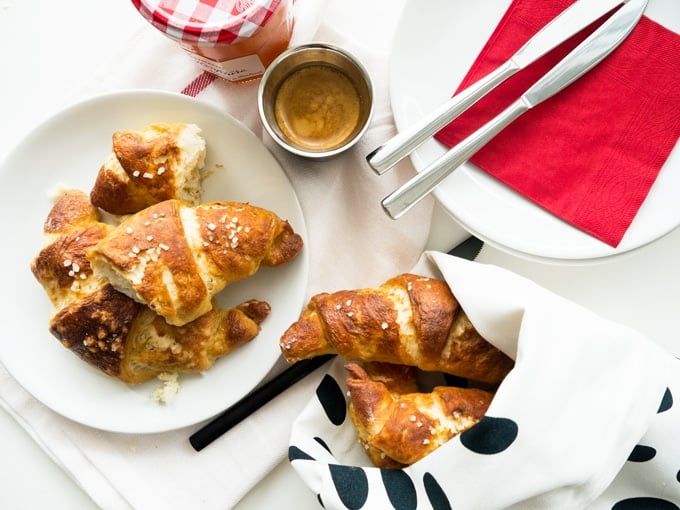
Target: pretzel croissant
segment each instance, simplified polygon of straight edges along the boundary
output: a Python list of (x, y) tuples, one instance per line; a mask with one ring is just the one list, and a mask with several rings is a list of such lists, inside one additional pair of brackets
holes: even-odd
[(492, 399), (492, 394), (481, 389), (438, 386), (428, 393), (421, 393), (417, 391), (416, 372), (412, 368), (386, 365), (366, 365), (373, 373), (369, 373), (359, 365), (353, 363), (345, 366), (349, 373), (347, 384), (350, 396), (349, 413), (354, 424), (359, 441), (375, 466), (390, 469), (402, 468), (419, 460), (462, 432), (476, 424), (484, 415)]
[(244, 203), (228, 202), (212, 202), (193, 207), (180, 200), (168, 200), (149, 207), (129, 217), (89, 251), (88, 256), (96, 276), (107, 280), (117, 289), (139, 302), (147, 305), (171, 324), (181, 326), (197, 318), (211, 309), (211, 299), (227, 285), (255, 274), (261, 266), (277, 266), (291, 260), (301, 249), (303, 242), (288, 223), (270, 211)]
[(127, 383), (140, 383), (156, 377), (161, 372), (190, 372), (207, 370), (220, 357), (251, 340), (259, 333), (259, 325), (269, 313), (269, 304), (261, 301), (248, 301), (232, 309), (220, 309), (213, 303), (209, 311), (198, 319), (181, 327), (170, 325), (149, 309), (116, 290), (105, 280), (95, 276), (85, 255), (87, 250), (109, 234), (113, 227), (99, 221), (99, 214), (85, 193), (73, 189), (63, 194), (50, 211), (44, 225), (46, 244), (31, 264), (31, 270), (43, 287), (54, 306), (55, 311), (49, 322), (49, 331), (66, 347), (92, 366)]
[(410, 274), (403, 274), (389, 280), (379, 287), (317, 294), (313, 296), (297, 322), (293, 323), (283, 335), (280, 341), (281, 350), (287, 361), (292, 362), (325, 354), (337, 353), (347, 360), (375, 361), (414, 366), (423, 370), (444, 372), (484, 382), (500, 382), (513, 366), (513, 360), (482, 338), (472, 325), (445, 282)]

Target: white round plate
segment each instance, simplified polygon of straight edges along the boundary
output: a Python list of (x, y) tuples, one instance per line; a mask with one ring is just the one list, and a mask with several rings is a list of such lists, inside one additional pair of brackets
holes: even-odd
[[(680, 225), (680, 202), (677, 198), (677, 191), (680, 187), (680, 147), (678, 143), (658, 177), (647, 199), (618, 247), (614, 248), (565, 223), (505, 186), (472, 164), (466, 163), (441, 183), (433, 193), (447, 212), (466, 229), (490, 244), (520, 256), (558, 263), (589, 262), (625, 253), (656, 240)], [(511, 0), (490, 0), (479, 2), (440, 0), (407, 0), (397, 29), (390, 62), (390, 96), (397, 128), (404, 129), (447, 100), (462, 80), (509, 5)], [(670, 29), (680, 33), (680, 20), (674, 0), (656, 0), (648, 6), (646, 15)], [(414, 165), (418, 172), (445, 152), (447, 147), (431, 138), (411, 155)]]
[(128, 91), (96, 97), (68, 108), (37, 127), (7, 156), (0, 169), (0, 199), (6, 215), (1, 228), (5, 246), (2, 268), (3, 335), (0, 344), (0, 358), (9, 371), (28, 392), (51, 409), (77, 422), (104, 430), (131, 433), (147, 433), (165, 431), (193, 424), (216, 415), (252, 390), (270, 370), (280, 355), (278, 341), (285, 329), (298, 318), (303, 303), (308, 274), (308, 257), (305, 249), (288, 264), (275, 268), (264, 268), (252, 277), (226, 288), (217, 298), (222, 306), (232, 306), (249, 299), (266, 300), (271, 306), (271, 315), (264, 320), (260, 334), (246, 345), (228, 354), (203, 374), (180, 375), (180, 392), (165, 406), (151, 398), (160, 381), (155, 380), (139, 385), (127, 385), (94, 369), (63, 347), (47, 330), (51, 306), (45, 293), (30, 271), (30, 263), (43, 245), (43, 223), (52, 204), (51, 193), (61, 188), (79, 188), (89, 193), (100, 166), (111, 151), (111, 134), (119, 129), (137, 129), (154, 122), (179, 122), (194, 123), (201, 127), (207, 144), (206, 170), (210, 173), (203, 182), (203, 201), (223, 200), (246, 201), (273, 211), (290, 222), (294, 229), (306, 240), (305, 222), (296, 195), (281, 167), (257, 137), (232, 117), (207, 104), (182, 95), (155, 91)]

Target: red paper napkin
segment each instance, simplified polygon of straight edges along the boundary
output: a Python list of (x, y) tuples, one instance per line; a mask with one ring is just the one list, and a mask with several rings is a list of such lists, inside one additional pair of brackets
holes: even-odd
[[(473, 163), (553, 214), (616, 248), (630, 225), (680, 135), (680, 36), (644, 16), (629, 37), (599, 65), (562, 92), (527, 112), (497, 136), (471, 159)], [(574, 0), (556, 0), (549, 2), (530, 0), (514, 0), (461, 84), (459, 90), (476, 81), (500, 65), (537, 31)], [(592, 30), (586, 29), (506, 82), (437, 134), (436, 139), (452, 147), (520, 96)]]

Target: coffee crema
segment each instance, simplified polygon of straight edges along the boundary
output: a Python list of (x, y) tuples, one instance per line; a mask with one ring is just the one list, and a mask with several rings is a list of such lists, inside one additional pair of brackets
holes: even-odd
[(328, 150), (341, 145), (354, 133), (360, 120), (361, 106), (361, 98), (355, 86), (343, 72), (331, 66), (315, 64), (303, 67), (295, 71), (285, 78), (277, 92), (274, 104), (274, 112), (276, 121), (283, 134), (293, 143), (303, 148), (320, 151)]

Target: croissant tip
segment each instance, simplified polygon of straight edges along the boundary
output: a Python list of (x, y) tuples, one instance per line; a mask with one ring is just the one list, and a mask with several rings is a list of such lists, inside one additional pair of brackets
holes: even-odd
[(369, 379), (368, 374), (363, 367), (356, 363), (347, 363), (344, 367), (349, 373), (347, 381), (348, 383), (365, 381)]
[(249, 318), (259, 325), (266, 319), (271, 312), (271, 307), (268, 302), (253, 299), (240, 304), (237, 308), (243, 312)]
[(294, 258), (301, 250), (304, 244), (303, 238), (297, 233), (294, 230), (287, 220), (281, 220), (281, 231), (274, 243), (264, 262), (271, 267), (275, 267), (283, 264)]

